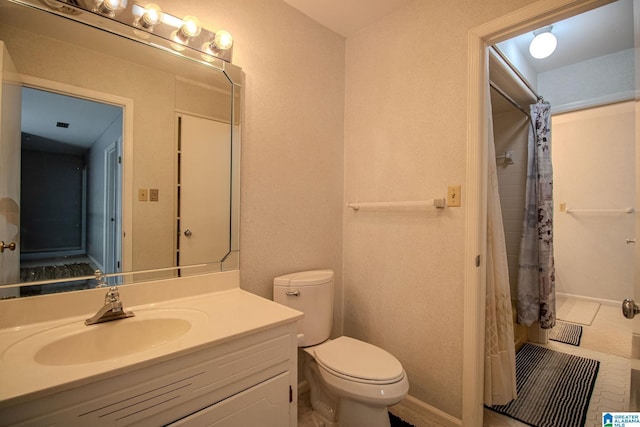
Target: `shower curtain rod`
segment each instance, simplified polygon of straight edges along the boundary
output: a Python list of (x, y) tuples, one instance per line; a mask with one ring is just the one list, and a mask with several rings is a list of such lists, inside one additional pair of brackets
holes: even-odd
[(506, 100), (515, 107), (527, 116), (528, 117), (530, 121), (531, 119), (530, 113), (528, 112), (514, 100), (501, 89), (501, 88), (491, 81), (490, 82), (489, 81), (491, 89), (492, 88)]
[(536, 91), (527, 80), (519, 71), (501, 51), (494, 46), (489, 46), (495, 54), (499, 56), (501, 60), (505, 63), (518, 78), (529, 90), (532, 94), (538, 101), (543, 100), (543, 97), (539, 95)]

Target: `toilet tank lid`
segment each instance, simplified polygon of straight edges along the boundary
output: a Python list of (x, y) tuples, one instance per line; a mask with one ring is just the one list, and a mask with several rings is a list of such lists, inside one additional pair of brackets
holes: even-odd
[(306, 286), (324, 284), (332, 280), (334, 275), (333, 270), (313, 270), (309, 271), (305, 271), (293, 273), (277, 277), (274, 280), (274, 285), (287, 286)]

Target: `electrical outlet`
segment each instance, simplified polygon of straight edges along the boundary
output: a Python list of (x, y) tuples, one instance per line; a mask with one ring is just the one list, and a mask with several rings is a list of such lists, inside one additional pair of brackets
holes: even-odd
[(461, 205), (461, 185), (456, 185), (454, 186), (449, 186), (448, 189), (447, 202), (447, 206), (452, 207), (460, 207)]
[(159, 201), (159, 190), (157, 189), (150, 189), (149, 192), (149, 200), (153, 202), (155, 202)]
[(147, 189), (139, 189), (138, 192), (138, 200), (141, 201), (147, 201), (148, 199), (148, 194)]
[(566, 203), (560, 203), (560, 211), (562, 212), (566, 212)]

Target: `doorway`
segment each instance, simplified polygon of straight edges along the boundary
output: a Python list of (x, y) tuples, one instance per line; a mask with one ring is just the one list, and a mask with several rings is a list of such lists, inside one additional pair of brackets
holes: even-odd
[[(22, 90), (22, 145), (21, 149), (22, 165), (21, 206), (21, 283), (93, 275), (96, 269), (110, 274), (120, 271), (122, 217), (119, 210), (122, 198), (121, 150), (123, 130), (123, 107), (26, 86)], [(27, 295), (54, 292), (82, 287), (82, 282), (59, 285), (24, 287), (22, 294)]]
[(488, 74), (486, 50), (488, 46), (518, 35), (590, 10), (610, 2), (590, 0), (578, 1), (548, 1), (544, 0), (523, 8), (514, 13), (472, 29), (469, 35), (469, 48), (468, 139), (467, 151), (468, 159), (467, 187), (468, 191), (467, 215), (468, 223), (466, 238), (465, 297), (463, 383), (463, 425), (482, 425), (483, 413), (482, 408), (484, 360), (483, 352), (485, 279), (486, 271), (483, 261), (486, 257), (486, 155), (487, 151), (486, 124), (488, 115), (486, 85)]

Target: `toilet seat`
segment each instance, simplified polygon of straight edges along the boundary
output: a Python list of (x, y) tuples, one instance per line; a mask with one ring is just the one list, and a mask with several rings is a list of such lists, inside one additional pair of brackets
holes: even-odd
[(343, 336), (316, 346), (313, 350), (316, 362), (332, 374), (346, 380), (369, 384), (390, 384), (395, 383), (403, 379), (405, 374), (401, 364), (395, 357), (386, 351), (373, 345), (353, 338)]

